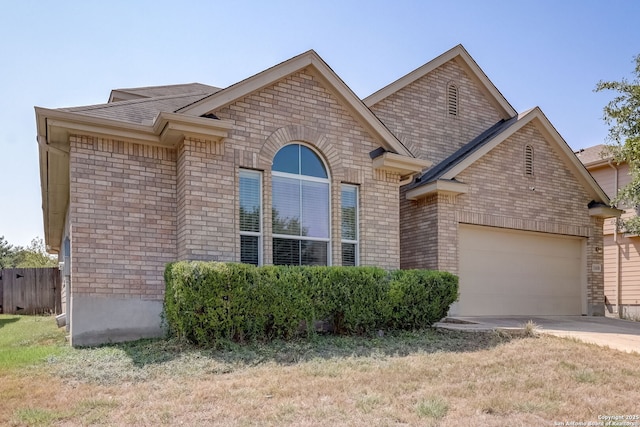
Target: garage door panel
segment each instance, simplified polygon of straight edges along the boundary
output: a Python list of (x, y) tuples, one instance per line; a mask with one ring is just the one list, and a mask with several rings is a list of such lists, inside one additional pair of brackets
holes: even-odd
[(531, 233), (485, 227), (461, 225), (459, 231), (459, 245), (460, 301), (452, 310), (452, 314), (463, 315), (554, 315), (581, 314), (582, 239), (539, 233)]

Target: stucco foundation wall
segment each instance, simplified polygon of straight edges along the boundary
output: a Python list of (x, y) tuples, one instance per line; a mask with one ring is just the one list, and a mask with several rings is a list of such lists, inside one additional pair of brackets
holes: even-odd
[[(133, 299), (162, 301), (164, 291), (163, 272), (165, 264), (176, 259), (176, 164), (174, 151), (91, 137), (72, 136), (70, 146), (70, 206), (72, 262), (72, 291), (75, 298), (85, 295), (95, 297)], [(73, 319), (77, 326), (78, 319)]]
[(161, 301), (144, 300), (136, 298), (128, 298), (97, 296), (82, 294), (74, 294), (71, 298), (71, 308), (73, 321), (71, 325), (71, 346), (89, 346), (114, 342), (130, 341), (145, 338), (162, 337), (165, 332), (161, 327), (161, 314), (164, 306)]
[[(430, 160), (437, 164), (468, 142), (496, 123), (502, 118), (493, 105), (478, 88), (476, 82), (469, 77), (463, 68), (453, 59), (390, 96), (373, 105), (371, 109), (385, 124), (417, 157)], [(457, 116), (448, 115), (447, 86), (451, 82), (458, 86), (459, 107)]]

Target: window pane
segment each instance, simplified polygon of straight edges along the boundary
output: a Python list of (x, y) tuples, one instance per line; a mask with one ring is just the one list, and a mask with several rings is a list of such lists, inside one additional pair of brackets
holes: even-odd
[(272, 225), (274, 234), (300, 235), (300, 180), (274, 176), (273, 179), (273, 196)]
[(240, 229), (241, 231), (260, 232), (260, 176), (258, 173), (246, 171), (240, 171)]
[(349, 240), (357, 240), (357, 188), (352, 186), (343, 186), (341, 193), (342, 217), (342, 239)]
[(241, 262), (255, 265), (259, 264), (259, 236), (247, 236), (241, 235)]
[(273, 240), (273, 265), (300, 265), (300, 240), (289, 239), (275, 238)]
[(356, 266), (356, 245), (349, 243), (342, 243), (342, 266)]
[(293, 145), (288, 145), (280, 149), (274, 158), (273, 163), (272, 170), (274, 171), (285, 172), (295, 174), (300, 174), (299, 161), (299, 145), (295, 144)]
[(300, 173), (303, 175), (316, 177), (323, 178), (328, 178), (327, 173), (322, 162), (318, 156), (309, 148), (304, 146), (300, 146), (300, 156), (301, 168)]
[(327, 265), (328, 242), (306, 241), (301, 241), (301, 265), (316, 265), (323, 266)]
[(329, 238), (329, 184), (309, 181), (301, 181), (302, 191), (302, 235), (312, 237)]

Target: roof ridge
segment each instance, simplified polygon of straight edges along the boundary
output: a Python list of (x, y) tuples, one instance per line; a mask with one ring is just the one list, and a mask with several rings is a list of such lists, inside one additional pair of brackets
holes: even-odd
[(117, 88), (111, 90), (116, 91), (127, 91), (144, 90), (149, 89), (166, 88), (182, 86), (191, 86), (195, 85), (211, 87), (216, 87), (198, 82), (191, 82), (189, 83), (181, 83), (173, 84), (159, 85), (143, 86), (139, 87)]
[(187, 97), (201, 95), (205, 97), (211, 94), (208, 92), (190, 92), (178, 95), (169, 95), (154, 97), (149, 97), (126, 100), (115, 102), (111, 102), (96, 104), (91, 104), (86, 106), (57, 108), (58, 110), (71, 112), (82, 111), (86, 111), (111, 108), (116, 108), (129, 105), (139, 104), (171, 99), (177, 99), (183, 97)]

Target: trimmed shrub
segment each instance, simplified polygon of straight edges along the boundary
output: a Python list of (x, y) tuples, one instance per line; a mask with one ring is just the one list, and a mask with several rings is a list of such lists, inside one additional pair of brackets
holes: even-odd
[(301, 267), (271, 266), (257, 267), (245, 264), (210, 262), (185, 262), (168, 263), (164, 274), (166, 286), (164, 309), (164, 317), (169, 333), (203, 346), (215, 346), (226, 340), (241, 342), (258, 340), (287, 339), (315, 333), (317, 321), (332, 326), (326, 329), (338, 334), (366, 334), (382, 328), (403, 329), (416, 329), (425, 327), (444, 317), (450, 305), (457, 297), (457, 276), (442, 272), (417, 270), (402, 270), (390, 272), (374, 267)]
[(387, 272), (381, 268), (371, 267), (302, 267), (302, 271), (308, 284), (308, 288), (311, 293), (317, 319), (328, 321), (332, 324), (334, 333), (341, 334), (362, 334), (380, 327), (384, 323), (383, 307), (386, 302), (386, 284)]
[(458, 277), (448, 272), (425, 270), (398, 270), (391, 273), (388, 295), (389, 311), (389, 327), (395, 329), (410, 330), (424, 328), (443, 318), (446, 314), (450, 306), (458, 297)]

